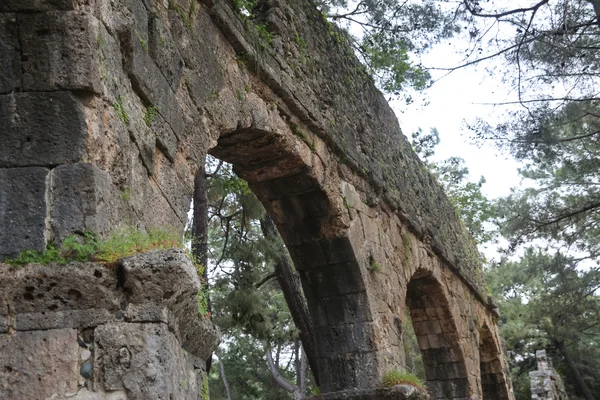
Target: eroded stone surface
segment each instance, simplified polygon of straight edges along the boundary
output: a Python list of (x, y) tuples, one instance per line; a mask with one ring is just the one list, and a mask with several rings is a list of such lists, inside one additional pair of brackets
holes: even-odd
[(24, 332), (0, 335), (0, 398), (10, 400), (60, 398), (65, 398), (77, 392), (77, 375), (78, 347), (76, 329), (59, 329), (44, 331)]
[(124, 259), (122, 263), (122, 284), (128, 295), (123, 317), (128, 321), (162, 321), (166, 323), (170, 323), (185, 349), (203, 359), (210, 357), (213, 348), (218, 345), (219, 333), (208, 319), (190, 318), (190, 315), (198, 314), (198, 299), (197, 295), (200, 288), (200, 282), (195, 268), (183, 251), (179, 250), (173, 250), (168, 252), (154, 251)]
[(125, 389), (128, 395), (128, 399), (137, 400), (167, 399), (171, 398), (184, 400), (193, 399), (199, 399), (199, 383), (201, 372), (188, 363), (176, 338), (169, 330), (165, 324), (152, 324), (118, 323), (104, 325), (97, 328), (94, 333), (96, 350), (95, 354), (97, 371), (95, 380), (98, 385), (109, 391)]
[[(176, 0), (169, 2), (88, 0), (7, 0), (0, 5), (0, 15), (10, 23), (0, 34), (8, 44), (0, 49), (13, 63), (16, 45), (27, 47), (18, 69), (26, 74), (10, 73), (11, 82), (2, 81), (3, 90), (72, 90), (61, 92), (22, 92), (0, 96), (1, 137), (0, 166), (4, 171), (19, 166), (43, 166), (52, 169), (44, 191), (34, 194), (33, 204), (46, 204), (38, 214), (25, 208), (37, 241), (50, 242), (75, 231), (97, 230), (104, 235), (124, 224), (144, 228), (167, 225), (183, 231), (198, 164), (208, 152), (233, 164), (235, 173), (244, 178), (277, 224), (298, 270), (319, 337), (319, 365), (323, 392), (378, 387), (385, 372), (403, 367), (401, 327), (408, 308), (418, 323), (419, 343), (426, 356), (432, 397), (440, 399), (482, 395), (482, 381), (493, 375), (497, 391), (511, 397), (495, 324), (496, 315), (481, 292), (482, 279), (477, 250), (460, 223), (443, 192), (412, 151), (389, 107), (347, 45), (329, 33), (332, 28), (309, 1), (263, 1), (255, 12), (276, 38), (269, 45), (228, 2)], [(103, 324), (148, 322), (167, 325), (186, 348), (204, 355), (205, 343), (214, 343), (215, 333), (200, 320), (187, 323), (180, 312), (193, 306), (188, 296), (178, 311), (170, 306), (179, 294), (189, 296), (195, 289), (187, 281), (170, 288), (165, 283), (143, 286), (133, 278), (165, 277), (164, 270), (145, 266), (151, 258), (167, 272), (174, 262), (154, 255), (146, 259), (126, 260), (120, 270), (131, 276), (122, 282), (134, 295), (114, 313), (65, 309), (44, 315), (33, 309), (15, 315), (6, 310), (0, 329), (38, 329), (69, 324), (90, 327)], [(421, 289), (440, 300), (436, 303), (422, 302), (409, 283), (426, 278), (435, 283), (436, 290)], [(0, 185), (0, 204), (13, 204), (19, 187)], [(13, 40), (16, 28), (25, 40), (19, 44)], [(495, 346), (479, 346), (482, 337)], [(17, 249), (30, 244), (16, 239)], [(67, 75), (69, 61), (76, 73)]]
[(17, 255), (24, 248), (39, 250), (45, 248), (45, 237), (44, 233), (47, 202), (44, 194), (47, 189), (47, 177), (50, 170), (40, 167), (0, 169), (0, 218), (0, 259)]
[(356, 389), (320, 395), (311, 398), (311, 400), (377, 400), (381, 399), (388, 400), (429, 400), (430, 398), (424, 390), (408, 385), (398, 385), (393, 387), (388, 388), (365, 390), (360, 390)]
[(95, 263), (80, 263), (40, 265), (30, 264), (18, 268), (0, 263), (0, 398), (4, 400), (71, 398), (84, 400), (167, 399), (200, 400), (200, 389), (206, 377), (206, 360), (218, 344), (219, 333), (210, 320), (199, 315), (197, 304), (199, 279), (192, 263), (181, 250), (166, 250), (134, 256), (110, 265)]
[(557, 400), (566, 399), (567, 397), (563, 382), (560, 376), (553, 368), (552, 361), (548, 357), (545, 350), (536, 350), (537, 367), (537, 371), (533, 371), (529, 372), (531, 392), (531, 396), (532, 400)]
[[(81, 103), (72, 93), (57, 91), (51, 92), (17, 93), (4, 95), (0, 95), (0, 141), (2, 145), (0, 149), (0, 168), (5, 167), (34, 166), (53, 166), (77, 161), (83, 156), (87, 132), (87, 128), (83, 113), (83, 107)], [(3, 193), (11, 193), (7, 190), (3, 189)]]

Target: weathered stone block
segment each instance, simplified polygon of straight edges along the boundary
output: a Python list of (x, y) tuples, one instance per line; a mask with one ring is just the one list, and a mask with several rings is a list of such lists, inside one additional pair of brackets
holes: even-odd
[[(169, 29), (165, 24), (161, 18), (153, 18), (149, 20), (148, 29), (148, 45), (149, 53), (167, 80), (169, 84), (174, 91), (178, 88), (181, 79), (183, 75), (185, 63), (179, 52), (171, 36)], [(189, 18), (195, 18), (191, 14)]]
[(390, 388), (370, 389), (350, 389), (338, 392), (328, 393), (315, 396), (310, 398), (310, 400), (429, 400), (430, 398), (426, 391), (409, 385), (398, 385)]
[[(188, 29), (177, 12), (169, 12), (170, 32), (185, 65), (192, 67), (197, 71), (203, 71), (199, 74), (195, 73), (187, 76), (186, 85), (197, 108), (203, 107), (213, 94), (218, 92), (224, 86), (224, 79), (216, 53), (218, 32), (215, 28), (210, 18), (204, 10), (200, 9), (197, 17), (193, 21), (193, 31), (197, 33), (191, 38)], [(174, 89), (177, 81), (173, 80), (172, 85)], [(172, 74), (166, 73), (167, 78)], [(151, 37), (155, 34), (151, 30)], [(156, 62), (161, 65), (160, 59)]]
[(320, 327), (329, 326), (327, 315), (326, 307), (329, 300), (328, 298), (322, 299), (307, 299), (310, 314), (313, 321), (314, 327)]
[(94, 333), (95, 345), (95, 385), (109, 391), (123, 389), (128, 390), (128, 400), (159, 400), (171, 398), (185, 400), (200, 399), (200, 390), (198, 377), (193, 365), (187, 362), (175, 337), (165, 324), (114, 323), (101, 326), (95, 329)]
[(0, 334), (7, 333), (9, 330), (8, 322), (7, 319), (7, 315), (4, 315), (0, 314)]
[(180, 136), (183, 131), (184, 125), (180, 109), (176, 101), (175, 94), (167, 80), (146, 50), (144, 44), (135, 32), (129, 31), (122, 34), (121, 42), (125, 52), (125, 68), (130, 78), (134, 89), (147, 105), (155, 106), (173, 130), (176, 135)]
[[(27, 313), (20, 313), (16, 315), (15, 329), (19, 331), (41, 330), (67, 328), (80, 328), (84, 329), (91, 328), (108, 322), (119, 321), (119, 316), (118, 311), (111, 311), (103, 309), (80, 309), (78, 310), (54, 311), (46, 311)], [(48, 307), (51, 310), (54, 306), (52, 305)]]
[(355, 353), (325, 358), (319, 358), (318, 364), (320, 373), (321, 385), (328, 388), (332, 392), (350, 388), (372, 388), (380, 386), (381, 384), (377, 363), (378, 352), (367, 352), (365, 353)]
[(375, 350), (375, 344), (373, 338), (373, 325), (368, 322), (321, 327), (315, 329), (316, 334), (321, 340), (317, 341), (318, 354), (323, 357), (330, 356), (335, 356), (349, 353), (370, 352)]
[(330, 298), (323, 301), (325, 304), (327, 315), (327, 319), (331, 325), (344, 324), (369, 321), (372, 317), (368, 313), (368, 299), (365, 292), (359, 293), (352, 293)]
[(22, 47), (23, 89), (37, 91), (62, 90), (66, 89), (77, 90), (84, 90), (101, 93), (101, 86), (98, 54), (100, 46), (97, 42), (99, 21), (90, 15), (75, 11), (70, 12), (51, 12), (19, 15), (19, 22)]
[(0, 14), (0, 71), (3, 71), (0, 75), (0, 93), (8, 93), (21, 88), (21, 70), (20, 47), (19, 41), (17, 19), (15, 14)]
[(84, 109), (80, 101), (68, 92), (47, 92), (45, 93), (19, 93), (0, 96), (0, 159), (0, 167), (35, 166), (53, 166), (79, 160), (84, 153), (87, 136), (87, 126), (84, 114)]
[(365, 284), (358, 265), (356, 262), (351, 262), (334, 265), (331, 265), (300, 271), (300, 273), (305, 285), (309, 288), (307, 295), (313, 298), (318, 298), (329, 297), (353, 293), (361, 292), (365, 290)]
[(339, 238), (325, 239), (320, 240), (320, 244), (323, 251), (327, 260), (331, 264), (335, 264), (343, 262), (352, 261), (356, 259), (356, 256), (351, 241), (346, 237), (337, 237)]
[(165, 316), (162, 312), (162, 307), (168, 307), (170, 311), (169, 320), (170, 325), (180, 340), (184, 348), (199, 357), (205, 359), (209, 357), (213, 349), (217, 346), (219, 339), (219, 333), (208, 319), (201, 319), (198, 313), (197, 293), (200, 288), (199, 279), (192, 263), (182, 251), (173, 250), (169, 252), (155, 251), (124, 259), (122, 264), (124, 280), (123, 284), (129, 294), (128, 303), (125, 313), (125, 318), (130, 321), (143, 320), (143, 315)]
[(0, 4), (0, 12), (11, 11), (33, 11), (64, 10), (71, 10), (89, 5), (96, 2), (93, 0), (3, 0)]
[(39, 167), (21, 168), (0, 169), (0, 260), (9, 257), (14, 257), (21, 251), (25, 249), (42, 250), (46, 245), (45, 235), (46, 201), (46, 181), (49, 170)]
[(77, 392), (78, 374), (78, 347), (76, 330), (71, 329), (62, 329), (45, 331), (21, 332), (11, 335), (0, 335), (0, 387), (0, 398), (8, 400), (63, 398), (69, 397)]
[(78, 163), (59, 166), (52, 171), (52, 182), (51, 195), (52, 201), (50, 213), (53, 239), (60, 240), (74, 232), (96, 232), (102, 234), (110, 231), (112, 221), (109, 213), (116, 211), (115, 189), (112, 184), (110, 176), (93, 164)]
[(171, 162), (174, 162), (177, 150), (177, 138), (171, 128), (159, 113), (151, 122), (150, 127), (154, 131), (156, 138), (156, 145)]
[(295, 266), (297, 270), (301, 270), (310, 269), (326, 265), (328, 262), (318, 241), (311, 241), (298, 246), (288, 247), (291, 256), (294, 261)]

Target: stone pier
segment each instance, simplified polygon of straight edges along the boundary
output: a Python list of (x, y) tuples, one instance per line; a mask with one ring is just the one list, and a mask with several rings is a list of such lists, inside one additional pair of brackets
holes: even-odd
[(194, 266), (180, 250), (152, 252), (124, 259), (114, 264), (80, 263), (39, 265), (31, 264), (20, 268), (0, 263), (0, 400), (34, 400), (57, 399), (90, 400), (151, 400), (156, 399), (207, 400), (206, 361), (218, 344), (219, 333), (210, 320), (199, 315), (197, 298), (200, 285)]

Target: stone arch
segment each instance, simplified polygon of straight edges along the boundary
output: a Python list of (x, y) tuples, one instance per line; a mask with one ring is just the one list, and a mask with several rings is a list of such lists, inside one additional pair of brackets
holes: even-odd
[(484, 324), (479, 331), (479, 353), (482, 394), (482, 400), (502, 400), (510, 398), (507, 387), (507, 383), (503, 373), (503, 367), (500, 358), (500, 352), (496, 342), (488, 326)]
[(233, 165), (234, 172), (248, 183), (250, 188), (263, 204), (276, 225), (290, 253), (301, 278), (304, 291), (315, 328), (315, 341), (317, 346), (320, 387), (325, 392), (335, 391), (350, 387), (373, 387), (379, 383), (376, 346), (370, 338), (374, 335), (373, 323), (368, 304), (365, 281), (352, 244), (335, 198), (336, 189), (339, 184), (334, 174), (328, 174), (321, 161), (324, 154), (309, 148), (305, 140), (288, 132), (280, 132), (291, 128), (286, 127), (259, 129), (254, 127), (241, 129), (221, 135), (216, 146), (209, 150), (210, 154)]
[(463, 354), (459, 344), (459, 337), (456, 325), (451, 314), (449, 304), (441, 284), (433, 276), (431, 272), (419, 269), (412, 277), (407, 287), (406, 303), (409, 310), (414, 329), (423, 357), (427, 382), (427, 387), (433, 399), (444, 399), (465, 398), (469, 396), (469, 386), (467, 371)]

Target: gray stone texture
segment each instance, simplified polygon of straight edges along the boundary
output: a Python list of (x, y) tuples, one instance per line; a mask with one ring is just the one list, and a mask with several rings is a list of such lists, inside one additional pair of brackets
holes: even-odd
[[(161, 315), (167, 317), (175, 333), (185, 349), (203, 359), (209, 358), (213, 348), (217, 346), (219, 338), (219, 333), (208, 319), (190, 318), (190, 315), (198, 315), (198, 299), (197, 295), (200, 289), (200, 282), (195, 268), (182, 250), (173, 250), (168, 252), (154, 251), (124, 259), (122, 263), (122, 284), (128, 294), (127, 307), (125, 311), (125, 319), (129, 321), (161, 320)], [(164, 313), (162, 309), (167, 309), (170, 313)], [(158, 316), (152, 318), (153, 313)]]
[(353, 389), (319, 395), (310, 398), (310, 400), (429, 400), (430, 397), (425, 390), (408, 385), (399, 385), (388, 388), (374, 389)]
[(46, 331), (20, 332), (0, 335), (0, 399), (7, 400), (65, 398), (76, 393), (78, 384), (77, 374), (78, 356), (77, 331), (73, 329), (60, 329)]
[(23, 89), (27, 91), (82, 90), (101, 93), (98, 53), (97, 30), (98, 21), (94, 17), (77, 11), (71, 12), (51, 12), (19, 15), (20, 36), (22, 57), (23, 83)]
[(87, 136), (87, 127), (82, 103), (72, 94), (68, 92), (55, 92), (21, 93), (0, 95), (0, 158), (0, 167), (39, 166), (51, 166), (78, 161), (84, 153)]
[(96, 2), (93, 0), (3, 0), (0, 4), (0, 12), (13, 11), (39, 11), (62, 10), (72, 10), (86, 6)]
[(52, 170), (52, 184), (50, 192), (51, 202), (50, 216), (52, 239), (59, 242), (73, 232), (95, 232), (101, 234), (107, 234), (112, 228), (112, 223), (117, 222), (110, 216), (117, 210), (118, 194), (114, 193), (114, 188), (109, 174), (99, 169), (95, 164), (88, 163), (64, 164)]
[(193, 366), (187, 362), (176, 338), (169, 330), (166, 324), (153, 324), (117, 323), (100, 326), (94, 330), (96, 366), (98, 371), (95, 376), (96, 385), (110, 391), (122, 389), (127, 390), (129, 400), (199, 399), (201, 380), (200, 371), (196, 371)]
[(21, 88), (20, 46), (17, 19), (16, 14), (8, 14), (0, 14), (0, 71), (3, 71), (0, 75), (0, 94), (4, 93), (8, 93)]
[(39, 265), (31, 264), (18, 268), (0, 263), (0, 398), (4, 400), (71, 398), (82, 400), (169, 399), (200, 400), (202, 384), (206, 378), (205, 362), (218, 343), (219, 333), (209, 320), (200, 316), (197, 309), (198, 277), (192, 264), (181, 250), (152, 252), (128, 258), (110, 265), (98, 263), (80, 263)]
[(0, 169), (0, 260), (9, 257), (14, 257), (24, 248), (38, 250), (42, 249), (46, 246), (45, 235), (45, 224), (47, 203), (45, 195), (47, 183), (48, 169), (39, 167), (19, 168)]
[(532, 400), (561, 400), (568, 399), (562, 379), (554, 369), (551, 361), (548, 357), (545, 350), (536, 350), (537, 367), (537, 371), (533, 371), (529, 372), (531, 392), (531, 396)]
[(154, 61), (149, 53), (148, 44), (140, 32), (147, 32), (141, 27), (136, 27), (137, 29), (127, 31), (121, 34), (122, 49), (125, 59), (125, 69), (129, 76), (134, 90), (143, 100), (148, 105), (155, 106), (178, 137), (182, 134), (184, 124), (182, 118), (180, 109), (175, 99), (175, 94), (168, 81)]

